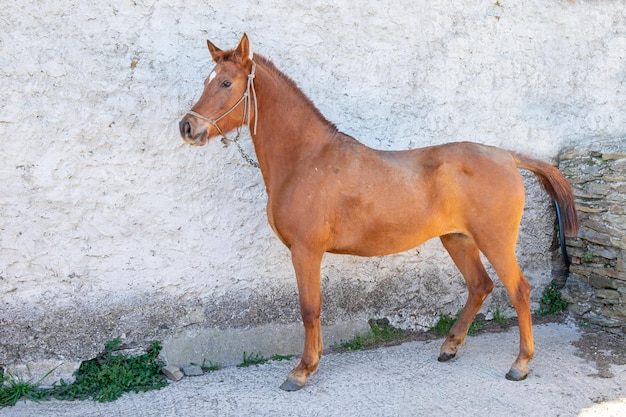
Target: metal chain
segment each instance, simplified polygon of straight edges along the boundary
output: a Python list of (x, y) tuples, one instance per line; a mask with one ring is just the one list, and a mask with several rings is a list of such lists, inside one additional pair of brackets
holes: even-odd
[(259, 164), (251, 157), (244, 151), (238, 140), (236, 140), (233, 142), (237, 145), (239, 152), (244, 159), (252, 166), (256, 168), (259, 168)]

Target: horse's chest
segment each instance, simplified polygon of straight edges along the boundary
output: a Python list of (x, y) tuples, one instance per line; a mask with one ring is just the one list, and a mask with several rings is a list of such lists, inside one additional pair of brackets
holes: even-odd
[(298, 191), (284, 194), (268, 198), (267, 211), (268, 222), (275, 233), (284, 244), (290, 247), (293, 241), (304, 236), (311, 238), (315, 236), (319, 239), (324, 232), (330, 225), (332, 216), (328, 215), (334, 210), (329, 210), (329, 204), (319, 192), (305, 192), (301, 189)]

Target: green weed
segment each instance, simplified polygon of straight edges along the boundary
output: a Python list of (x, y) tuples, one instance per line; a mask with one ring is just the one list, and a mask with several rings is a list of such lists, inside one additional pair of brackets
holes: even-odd
[(282, 355), (276, 354), (269, 358), (273, 361), (277, 361), (290, 360), (292, 359), (294, 355)]
[(355, 335), (353, 338), (347, 341), (341, 341), (338, 346), (349, 351), (358, 351), (363, 349), (365, 344), (363, 340), (365, 336), (359, 335)]
[(498, 307), (497, 307), (493, 313), (493, 321), (497, 323), (502, 325), (506, 325), (508, 323), (508, 319), (507, 317), (503, 315), (503, 314)]
[(204, 373), (205, 372), (213, 372), (221, 369), (223, 367), (219, 364), (211, 362), (210, 360), (207, 366), (206, 361), (207, 360), (203, 360), (203, 362), (200, 366)]
[(561, 312), (567, 309), (567, 303), (563, 300), (555, 282), (552, 282), (549, 286), (545, 288), (542, 294), (541, 299), (541, 304), (542, 308), (536, 311), (535, 313), (542, 316), (553, 315), (557, 315)]
[(78, 370), (74, 373), (75, 381), (69, 385), (62, 379), (54, 383), (52, 387), (44, 388), (40, 386), (41, 381), (50, 375), (54, 369), (49, 372), (37, 382), (27, 381), (4, 374), (0, 380), (0, 407), (15, 405), (21, 398), (39, 401), (54, 398), (61, 400), (83, 400), (91, 398), (101, 402), (112, 401), (120, 397), (124, 392), (138, 392), (159, 389), (167, 385), (167, 381), (160, 371), (164, 364), (156, 358), (162, 348), (160, 342), (153, 341), (147, 353), (137, 356), (115, 355), (114, 351), (120, 347), (121, 342), (118, 338), (106, 343), (104, 352), (93, 359), (82, 362)]
[(52, 385), (51, 395), (55, 398), (64, 400), (87, 399), (91, 398), (100, 402), (113, 401), (120, 397), (124, 392), (142, 392), (160, 389), (168, 384), (165, 378), (160, 372), (164, 364), (156, 358), (162, 347), (159, 341), (153, 341), (147, 353), (137, 356), (116, 355), (112, 354), (121, 344), (120, 339), (115, 339), (105, 344), (105, 351), (96, 358), (82, 362), (79, 368), (74, 374), (76, 379), (72, 384), (68, 384), (62, 379), (59, 384)]
[(440, 336), (444, 336), (448, 334), (451, 328), (456, 321), (457, 317), (452, 317), (448, 314), (440, 313), (439, 318), (435, 325), (430, 329), (434, 334)]
[(471, 324), (468, 330), (467, 334), (470, 336), (476, 336), (479, 332), (479, 331), (485, 327), (485, 322), (481, 321), (474, 320)]
[(236, 366), (240, 368), (244, 367), (248, 367), (252, 365), (258, 365), (265, 364), (270, 361), (269, 360), (269, 359), (264, 357), (258, 353), (253, 355), (247, 354), (244, 350), (243, 355), (243, 360), (241, 364), (240, 364)]
[(290, 360), (294, 355), (284, 355), (276, 354), (268, 358), (264, 357), (259, 353), (251, 355), (252, 354), (247, 354), (244, 350), (243, 355), (243, 359), (242, 363), (238, 364), (237, 367), (241, 368), (248, 367), (252, 365), (260, 365), (268, 363), (270, 361), (277, 361)]
[(377, 320), (371, 320), (367, 323), (370, 325), (370, 329), (368, 333), (354, 336), (353, 338), (347, 341), (341, 341), (338, 345), (338, 347), (349, 351), (357, 351), (395, 341), (402, 339), (405, 335), (406, 331), (390, 325), (388, 319), (381, 319)]
[[(447, 335), (454, 324), (457, 320), (460, 315), (461, 311), (460, 309), (454, 317), (447, 314), (441, 313), (437, 322), (434, 326), (430, 329), (432, 333), (438, 336), (443, 336)], [(475, 336), (486, 324), (482, 321), (474, 320), (471, 324), (468, 330), (467, 335), (471, 336)]]

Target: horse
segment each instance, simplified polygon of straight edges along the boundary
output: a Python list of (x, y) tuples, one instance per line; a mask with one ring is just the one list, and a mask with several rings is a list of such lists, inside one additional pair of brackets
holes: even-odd
[[(305, 332), (303, 354), (280, 388), (285, 391), (301, 389), (318, 366), (323, 350), (320, 316), (322, 303), (320, 283), (320, 267), (324, 253), (348, 254), (367, 257), (391, 254), (411, 249), (432, 238), (438, 237), (465, 279), (468, 292), (466, 303), (440, 348), (439, 361), (447, 361), (455, 356), (459, 345), (463, 343), (470, 325), (494, 285), (480, 259), (481, 251), (491, 264), (508, 293), (519, 320), (519, 354), (506, 375), (507, 380), (524, 380), (529, 372), (527, 365), (534, 353), (530, 304), (530, 286), (524, 277), (516, 259), (515, 248), (524, 205), (525, 192), (519, 169), (531, 170), (547, 194), (561, 207), (565, 234), (572, 237), (580, 229), (571, 186), (558, 169), (547, 163), (516, 152), (470, 142), (461, 142), (401, 151), (384, 151), (371, 148), (342, 132), (324, 117), (293, 81), (264, 56), (252, 52), (245, 32), (236, 48), (221, 50), (207, 39), (207, 45), (215, 66), (206, 79), (201, 96), (179, 122), (180, 135), (187, 144), (199, 146), (220, 135), (223, 141), (237, 141), (244, 125), (249, 129), (267, 193), (267, 219), (275, 234), (290, 251), (296, 278), (302, 320)], [(234, 130), (237, 136), (230, 140), (226, 135)]]

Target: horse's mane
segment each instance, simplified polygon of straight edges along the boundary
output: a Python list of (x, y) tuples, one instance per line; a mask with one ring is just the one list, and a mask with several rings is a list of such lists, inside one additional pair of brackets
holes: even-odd
[(288, 76), (278, 69), (272, 61), (265, 57), (256, 53), (254, 53), (254, 61), (261, 65), (287, 84), (289, 88), (307, 104), (321, 121), (326, 124), (333, 133), (338, 131), (336, 125), (328, 120), (319, 110), (315, 105), (305, 94), (296, 83)]

